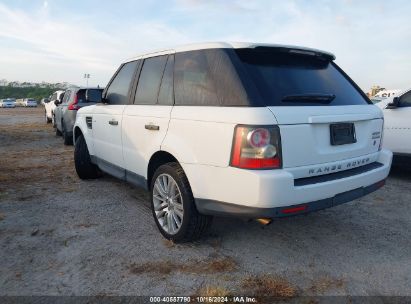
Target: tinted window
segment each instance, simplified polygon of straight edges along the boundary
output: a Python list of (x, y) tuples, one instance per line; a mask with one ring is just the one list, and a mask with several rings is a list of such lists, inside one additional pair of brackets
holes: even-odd
[(64, 95), (62, 103), (66, 104), (67, 103), (68, 103), (71, 93), (71, 91), (66, 91), (64, 94)]
[(89, 102), (86, 98), (86, 91), (88, 91), (88, 95), (90, 99), (94, 100), (99, 99), (101, 99), (101, 94), (102, 96), (103, 89), (82, 89), (77, 92), (78, 103), (85, 103)]
[[(236, 52), (244, 66), (249, 77), (258, 91), (263, 101), (264, 105), (271, 106), (307, 106), (311, 105), (315, 106), (324, 105), (360, 105), (369, 104), (361, 94), (339, 70), (333, 62), (326, 58), (310, 55), (294, 54), (274, 49), (266, 49), (237, 49)], [(335, 95), (334, 99), (327, 102), (321, 102), (311, 99), (306, 100), (287, 98), (289, 100), (284, 101), (285, 96), (306, 95), (308, 94), (317, 95)]]
[(175, 82), (175, 105), (221, 106), (241, 106), (249, 104), (247, 95), (230, 58), (234, 54), (230, 54), (230, 50), (222, 49), (207, 49), (209, 50), (192, 51), (175, 54), (174, 84)]
[(106, 98), (110, 104), (128, 104), (128, 94), (131, 82), (137, 65), (137, 61), (135, 61), (124, 64), (111, 83), (107, 90)]
[(146, 59), (144, 61), (138, 83), (137, 91), (135, 97), (135, 104), (156, 104), (160, 85), (166, 62), (168, 56), (159, 56)]
[(407, 93), (402, 96), (401, 95), (400, 102), (400, 107), (411, 107), (411, 91)]
[(172, 55), (168, 57), (168, 58), (164, 73), (163, 75), (159, 93), (158, 98), (158, 104), (163, 105), (173, 105), (174, 101), (173, 82), (174, 60), (174, 56)]

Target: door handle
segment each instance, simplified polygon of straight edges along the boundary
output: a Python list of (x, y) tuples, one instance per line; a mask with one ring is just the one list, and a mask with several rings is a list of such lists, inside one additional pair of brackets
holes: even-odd
[(114, 126), (118, 125), (118, 121), (114, 119), (113, 119), (109, 121), (109, 124)]
[(150, 124), (146, 124), (145, 127), (145, 129), (149, 130), (153, 130), (158, 131), (160, 127), (158, 125)]

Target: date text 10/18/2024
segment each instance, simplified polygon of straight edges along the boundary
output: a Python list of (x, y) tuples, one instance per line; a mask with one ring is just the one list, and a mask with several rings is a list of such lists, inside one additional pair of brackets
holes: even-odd
[(218, 297), (206, 296), (182, 297), (174, 296), (167, 297), (167, 296), (161, 297), (150, 297), (150, 303), (225, 303), (229, 302), (234, 303), (259, 303), (255, 297), (237, 296), (232, 297), (222, 296)]

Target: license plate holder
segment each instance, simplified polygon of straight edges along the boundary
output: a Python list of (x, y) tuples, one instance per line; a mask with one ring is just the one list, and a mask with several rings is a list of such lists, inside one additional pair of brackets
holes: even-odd
[(330, 124), (330, 135), (331, 145), (342, 145), (355, 143), (357, 142), (354, 123), (339, 123), (335, 124)]

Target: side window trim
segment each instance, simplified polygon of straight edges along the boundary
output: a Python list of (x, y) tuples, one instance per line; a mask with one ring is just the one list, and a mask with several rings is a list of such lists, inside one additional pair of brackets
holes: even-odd
[(166, 105), (168, 106), (174, 106), (175, 104), (175, 99), (174, 80), (174, 74), (175, 52), (173, 52), (168, 55), (166, 63), (164, 67), (163, 73), (162, 75), (160, 84), (157, 95), (157, 101), (155, 105), (164, 105), (166, 104), (160, 104), (159, 101), (160, 93), (163, 85), (163, 81), (166, 70), (170, 60), (172, 60), (172, 103), (171, 105)]
[(158, 100), (159, 94), (162, 86), (162, 82), (164, 77), (164, 74), (167, 66), (168, 60), (169, 62), (170, 55), (167, 55), (167, 57), (165, 65), (164, 65), (161, 77), (160, 84), (157, 90), (156, 98), (156, 102), (155, 105), (159, 105)]
[(128, 104), (134, 105), (135, 103), (135, 97), (137, 89), (138, 83), (143, 65), (145, 59), (141, 58), (139, 60), (138, 58), (138, 63), (136, 71), (133, 77), (133, 85), (131, 86), (130, 99), (130, 103)]

